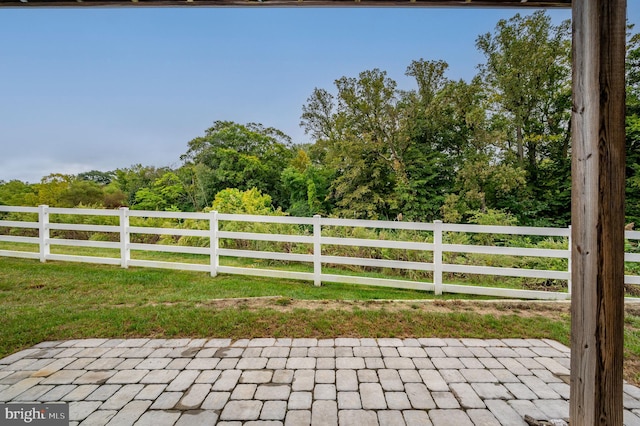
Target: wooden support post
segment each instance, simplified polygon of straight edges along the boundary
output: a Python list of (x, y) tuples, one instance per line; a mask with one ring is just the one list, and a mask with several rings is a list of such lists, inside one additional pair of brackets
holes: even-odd
[(624, 67), (626, 0), (573, 0), (573, 73), (572, 166), (572, 290), (570, 425), (623, 425), (623, 393), (622, 388), (624, 297), (624, 253), (625, 103)]

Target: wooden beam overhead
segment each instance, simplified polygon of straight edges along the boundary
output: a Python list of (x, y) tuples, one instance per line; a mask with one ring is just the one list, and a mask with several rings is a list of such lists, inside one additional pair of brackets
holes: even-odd
[(571, 0), (0, 0), (0, 7), (14, 7), (18, 8), (39, 7), (190, 7), (340, 7), (497, 7), (519, 7), (532, 8), (571, 7)]

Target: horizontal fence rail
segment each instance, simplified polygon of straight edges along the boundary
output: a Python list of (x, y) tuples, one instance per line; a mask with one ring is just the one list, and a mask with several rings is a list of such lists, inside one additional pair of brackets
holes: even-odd
[[(118, 210), (76, 208), (24, 207), (0, 205), (0, 243), (9, 243), (9, 249), (0, 251), (0, 256), (38, 259), (42, 261), (65, 261), (117, 265), (124, 267), (146, 267), (209, 272), (213, 277), (220, 273), (314, 281), (315, 286), (325, 282), (333, 282), (413, 289), (429, 291), (529, 299), (569, 299), (571, 291), (571, 228), (496, 226), (460, 224), (363, 220), (314, 217), (266, 216), (237, 214), (143, 211), (122, 208)], [(483, 286), (443, 282), (444, 278), (455, 279), (455, 274), (501, 277), (516, 277), (567, 282), (567, 291), (546, 291)], [(545, 237), (561, 239), (565, 248), (512, 247), (502, 245), (476, 244), (442, 241), (453, 235), (477, 235)], [(496, 266), (492, 264), (464, 264), (451, 261), (459, 255), (488, 256), (488, 260), (500, 256), (517, 256), (536, 259), (565, 259), (567, 267), (561, 270)], [(220, 265), (220, 256), (226, 258), (294, 262), (307, 266), (309, 272), (289, 270)], [(429, 273), (431, 281), (405, 277), (382, 278), (348, 273), (347, 267), (370, 268)], [(131, 252), (168, 253), (199, 256), (201, 263), (194, 263), (132, 258)], [(112, 256), (102, 256), (51, 253), (51, 246), (90, 248), (111, 250)], [(404, 232), (412, 233), (412, 241), (397, 239), (362, 237), (357, 229), (384, 232), (387, 237)], [(420, 253), (419, 260), (384, 258), (394, 251)], [(376, 257), (361, 257), (345, 254), (341, 251), (365, 248), (376, 252)], [(273, 232), (255, 232), (254, 224), (271, 224), (278, 228)], [(640, 263), (640, 253), (625, 253), (625, 262)], [(640, 285), (640, 275), (625, 275), (625, 284)], [(640, 231), (625, 231), (626, 240), (639, 242)], [(85, 217), (105, 217), (100, 223), (75, 223)], [(243, 246), (233, 248), (221, 247), (221, 243), (253, 244), (254, 248)], [(37, 250), (18, 250), (15, 244), (30, 244)], [(73, 237), (51, 237), (52, 233), (69, 232)], [(92, 239), (88, 236), (110, 235), (111, 240)], [(273, 245), (287, 245), (286, 251), (273, 251)], [(187, 244), (174, 244), (178, 238), (187, 238)], [(150, 226), (140, 226), (146, 220), (151, 220)], [(171, 244), (163, 244), (162, 238), (168, 238)], [(18, 220), (17, 214), (24, 214), (24, 220)], [(345, 229), (353, 229), (352, 234), (345, 233)]]

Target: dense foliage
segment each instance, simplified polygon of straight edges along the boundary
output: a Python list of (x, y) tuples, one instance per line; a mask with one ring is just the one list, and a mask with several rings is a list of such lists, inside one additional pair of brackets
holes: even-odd
[[(91, 171), (74, 176), (55, 174), (43, 177), (40, 183), (30, 184), (19, 181), (0, 182), (0, 205), (95, 206), (109, 208), (128, 206), (133, 209), (200, 211), (212, 208), (215, 199), (261, 205), (268, 199), (268, 209), (299, 216), (318, 214), (354, 218), (463, 222), (473, 222), (482, 214), (525, 225), (566, 225), (570, 222), (571, 106), (570, 27), (567, 21), (555, 26), (548, 15), (541, 11), (497, 22), (494, 32), (478, 36), (476, 46), (486, 59), (472, 81), (452, 80), (447, 76), (448, 64), (441, 60), (418, 59), (408, 64), (405, 75), (416, 82), (413, 90), (404, 91), (381, 69), (364, 70), (358, 76), (337, 78), (333, 88), (316, 88), (302, 107), (301, 125), (313, 142), (295, 145), (282, 131), (259, 124), (216, 121), (204, 134), (189, 141), (178, 168), (137, 165), (112, 171)], [(629, 36), (627, 68), (627, 221), (640, 222), (640, 34)]]

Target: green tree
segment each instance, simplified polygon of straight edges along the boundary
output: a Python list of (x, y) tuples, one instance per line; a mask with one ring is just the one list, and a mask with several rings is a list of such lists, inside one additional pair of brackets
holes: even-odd
[(311, 216), (316, 214), (329, 215), (333, 207), (329, 198), (329, 190), (333, 176), (333, 172), (329, 169), (320, 165), (313, 164), (308, 155), (303, 149), (299, 149), (297, 155), (292, 161), (291, 166), (287, 167), (282, 173), (281, 177), (284, 187), (290, 196), (288, 212), (294, 216)]
[[(528, 160), (528, 167), (534, 171), (541, 155), (558, 148), (552, 145), (559, 145), (561, 153), (567, 156), (569, 139), (565, 137), (568, 131), (570, 96), (570, 22), (566, 21), (557, 26), (553, 25), (549, 16), (543, 11), (538, 11), (528, 16), (517, 14), (512, 19), (499, 21), (494, 34), (488, 33), (478, 37), (476, 44), (488, 61), (479, 67), (484, 81), (492, 91), (493, 106), (498, 114), (505, 114), (509, 121), (508, 140), (515, 149), (519, 161), (523, 164)], [(563, 136), (559, 141), (555, 140), (558, 135)]]
[(104, 199), (104, 195), (101, 186), (94, 181), (75, 179), (68, 183), (68, 186), (60, 193), (58, 205), (62, 207), (75, 207), (80, 205), (87, 206), (101, 206)]
[(401, 198), (403, 216), (414, 220), (429, 221), (437, 218), (447, 195), (454, 190), (456, 174), (478, 154), (484, 154), (492, 148), (486, 129), (486, 115), (484, 109), (484, 94), (479, 80), (475, 79), (470, 83), (450, 80), (445, 75), (448, 65), (443, 61), (420, 61), (413, 61), (407, 69), (406, 74), (416, 79), (418, 89), (404, 94), (404, 100), (406, 112), (403, 126), (410, 142), (404, 154), (405, 171), (398, 183), (397, 190)]
[(103, 188), (103, 204), (105, 208), (112, 209), (127, 206), (127, 195), (119, 188), (115, 182), (112, 182)]
[(236, 188), (231, 188), (220, 191), (216, 196), (212, 204), (212, 210), (218, 211), (219, 213), (238, 214), (263, 215), (284, 215), (279, 209), (275, 210), (272, 204), (272, 200), (270, 196), (266, 194), (262, 194), (257, 188), (253, 188), (243, 191)]
[(626, 106), (626, 177), (627, 181), (626, 188), (626, 215), (627, 221), (640, 225), (640, 34), (634, 34), (629, 37), (627, 44), (626, 69)]
[(450, 81), (445, 74), (448, 65), (443, 61), (418, 60), (411, 63), (405, 73), (416, 80), (417, 90), (403, 92), (396, 89), (396, 83), (379, 70), (365, 71), (356, 79), (344, 77), (336, 81), (336, 96), (322, 89), (316, 89), (303, 108), (301, 126), (317, 140), (310, 152), (335, 174), (329, 194), (336, 204), (338, 213), (345, 217), (390, 218), (403, 217), (412, 220), (432, 220), (438, 217), (446, 195), (453, 188), (456, 172), (471, 154), (479, 149), (486, 149), (486, 115), (483, 109), (483, 95), (480, 82)]
[(514, 209), (513, 200), (519, 198), (526, 186), (525, 171), (508, 163), (499, 163), (493, 162), (490, 156), (482, 155), (476, 155), (464, 164), (456, 175), (454, 190), (446, 196), (442, 211), (444, 221), (454, 223), (467, 222), (479, 214), (498, 209), (508, 214)]
[(151, 186), (142, 188), (136, 192), (134, 208), (140, 210), (156, 210), (160, 211), (167, 210), (184, 210), (188, 208), (185, 195), (185, 190), (182, 182), (176, 174), (172, 172), (165, 172), (162, 176), (155, 180)]
[(8, 182), (0, 181), (0, 205), (27, 206), (34, 206), (38, 204), (38, 197), (36, 188), (32, 185), (18, 180), (12, 180)]
[(67, 205), (62, 205), (61, 196), (66, 192), (75, 176), (57, 173), (53, 173), (42, 178), (40, 183), (36, 185), (38, 196), (38, 204), (43, 204), (55, 207), (70, 207)]
[(81, 173), (77, 175), (77, 178), (81, 180), (91, 181), (101, 185), (107, 185), (113, 180), (115, 176), (115, 172), (111, 171), (105, 172), (97, 170), (93, 170)]
[(519, 219), (523, 222), (545, 217), (566, 223), (570, 213), (569, 191), (570, 187), (570, 110), (571, 106), (570, 85), (570, 25), (568, 21), (553, 25), (549, 16), (542, 10), (527, 16), (516, 14), (512, 19), (499, 21), (493, 34), (489, 33), (479, 36), (476, 45), (486, 58), (486, 63), (480, 66), (482, 79), (489, 89), (490, 110), (494, 128), (501, 130), (505, 136), (507, 152), (504, 159), (512, 158), (514, 163), (526, 170), (528, 187), (526, 194), (522, 194), (526, 202), (519, 207)]
[(207, 184), (206, 177), (209, 171), (207, 166), (201, 163), (195, 164), (191, 163), (187, 163), (178, 168), (175, 172), (182, 182), (184, 189), (186, 198), (194, 211), (200, 211), (209, 205), (210, 201), (207, 190)]
[(183, 176), (187, 178), (190, 197), (199, 204), (209, 205), (218, 191), (228, 188), (249, 189), (254, 187), (265, 193), (270, 194), (277, 205), (286, 206), (287, 198), (282, 187), (280, 175), (293, 155), (290, 138), (279, 130), (254, 123), (243, 125), (228, 121), (216, 121), (212, 127), (207, 129), (204, 136), (198, 137), (189, 142), (187, 152), (180, 158), (185, 162)]
[[(136, 204), (136, 193), (143, 188), (150, 188), (154, 182), (169, 170), (166, 168), (157, 168), (153, 166), (144, 166), (139, 163), (128, 168), (124, 168), (115, 170), (115, 177), (111, 183), (119, 190), (126, 195), (126, 205), (133, 206)], [(110, 191), (116, 193), (115, 188)]]
[(368, 218), (388, 218), (397, 215), (397, 198), (394, 192), (396, 173), (403, 173), (402, 157), (405, 143), (401, 130), (398, 105), (399, 97), (395, 81), (387, 77), (386, 72), (376, 69), (360, 73), (358, 79), (343, 77), (334, 82), (338, 93), (335, 97), (324, 89), (315, 89), (303, 109), (301, 123), (306, 132), (317, 138), (316, 150), (326, 166), (336, 174), (331, 186), (331, 196), (335, 202), (339, 214), (345, 217)]

